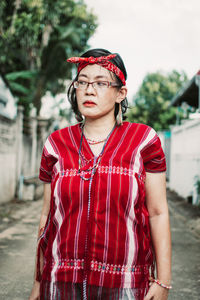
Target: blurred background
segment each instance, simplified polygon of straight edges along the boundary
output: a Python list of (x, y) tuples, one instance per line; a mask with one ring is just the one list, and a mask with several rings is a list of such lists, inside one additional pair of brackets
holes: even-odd
[[(124, 61), (128, 75), (127, 83), (129, 106), (127, 121), (144, 123), (154, 128), (159, 133), (166, 156), (168, 169), (167, 174), (168, 188), (181, 198), (184, 203), (188, 203), (198, 211), (200, 206), (200, 17), (200, 4), (199, 0), (101, 0), (1, 0), (0, 5), (0, 167), (0, 208), (8, 204), (22, 202), (31, 203), (41, 198), (43, 189), (38, 179), (38, 173), (43, 145), (48, 135), (54, 131), (76, 122), (67, 99), (67, 89), (76, 72), (76, 66), (66, 63), (67, 58), (80, 55), (89, 48), (105, 48), (113, 53), (118, 52)], [(0, 222), (7, 222), (3, 209)]]
[(39, 0), (18, 0), (8, 1), (2, 0), (0, 6), (0, 162), (1, 168), (0, 193), (0, 202), (9, 201), (15, 197), (22, 199), (34, 199), (40, 196), (37, 178), (41, 152), (46, 137), (53, 131), (76, 122), (67, 100), (66, 91), (76, 71), (76, 67), (71, 64), (66, 63), (66, 59), (72, 56), (78, 56), (89, 48), (101, 47), (120, 54), (125, 62), (128, 74), (127, 86), (128, 90), (129, 109), (127, 115), (128, 120), (132, 122), (141, 122), (149, 125), (159, 132), (167, 158), (168, 168), (167, 175), (170, 187), (183, 197), (194, 204), (199, 204), (200, 182), (200, 141), (199, 137), (200, 129), (200, 97), (199, 93), (200, 79), (200, 4), (198, 0), (172, 0), (128, 0), (124, 1), (114, 0), (103, 0), (99, 1), (91, 0), (78, 1), (72, 0), (47, 1)]

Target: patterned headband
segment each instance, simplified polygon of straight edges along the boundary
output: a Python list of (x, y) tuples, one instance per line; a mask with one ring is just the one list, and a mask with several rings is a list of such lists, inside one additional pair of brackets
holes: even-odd
[(97, 58), (90, 56), (92, 57), (72, 57), (68, 59), (67, 58), (67, 62), (73, 63), (77, 63), (78, 65), (78, 73), (89, 64), (96, 64), (100, 65), (110, 71), (111, 71), (122, 81), (123, 85), (126, 85), (126, 83), (124, 75), (122, 71), (115, 65), (111, 62), (109, 60), (114, 58), (115, 56), (116, 58), (116, 54), (111, 54), (107, 56), (95, 57)]

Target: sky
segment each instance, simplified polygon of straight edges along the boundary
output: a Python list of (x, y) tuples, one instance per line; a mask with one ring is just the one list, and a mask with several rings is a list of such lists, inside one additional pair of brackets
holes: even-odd
[(130, 100), (139, 88), (146, 74), (150, 72), (154, 72), (158, 71), (169, 72), (175, 69), (178, 71), (184, 70), (190, 79), (192, 78), (200, 68), (200, 0), (84, 0), (87, 5), (97, 16), (99, 25), (95, 33), (89, 41), (91, 48), (105, 48), (112, 52), (118, 52), (124, 61), (128, 75), (127, 86), (129, 91), (128, 96)]

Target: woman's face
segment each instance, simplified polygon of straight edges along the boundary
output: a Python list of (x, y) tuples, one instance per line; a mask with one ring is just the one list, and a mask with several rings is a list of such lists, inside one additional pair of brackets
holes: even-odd
[[(122, 95), (120, 98), (120, 89), (117, 87), (110, 87), (102, 89), (96, 89), (90, 84), (84, 89), (76, 88), (76, 96), (77, 100), (78, 108), (81, 114), (87, 118), (97, 119), (106, 115), (110, 115), (114, 120), (114, 115), (115, 103), (121, 102), (125, 97), (122, 100)], [(100, 82), (102, 81), (115, 82), (115, 75), (111, 76), (110, 72), (106, 69), (96, 64), (88, 65), (83, 69), (79, 72), (78, 81), (92, 82), (96, 81)]]

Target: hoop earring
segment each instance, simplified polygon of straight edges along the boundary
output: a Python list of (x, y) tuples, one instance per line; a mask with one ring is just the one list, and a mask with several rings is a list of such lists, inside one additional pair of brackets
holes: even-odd
[(123, 122), (122, 116), (122, 112), (121, 103), (119, 103), (119, 109), (118, 113), (116, 117), (116, 122), (118, 126), (121, 126)]

